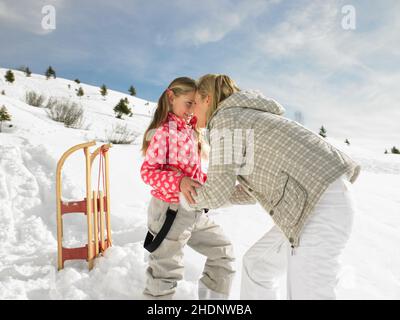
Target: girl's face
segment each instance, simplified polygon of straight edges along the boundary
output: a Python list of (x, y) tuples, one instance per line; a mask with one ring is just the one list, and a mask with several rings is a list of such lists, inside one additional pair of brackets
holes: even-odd
[(193, 114), (194, 101), (195, 91), (186, 94), (182, 94), (178, 96), (174, 95), (171, 91), (168, 96), (170, 103), (172, 107), (172, 111), (175, 115), (188, 121), (190, 120)]
[(195, 97), (195, 102), (194, 113), (198, 119), (197, 118), (197, 123), (199, 128), (204, 128), (206, 125), (206, 114), (210, 105), (211, 100), (210, 96), (206, 96), (204, 99), (198, 92), (196, 92)]

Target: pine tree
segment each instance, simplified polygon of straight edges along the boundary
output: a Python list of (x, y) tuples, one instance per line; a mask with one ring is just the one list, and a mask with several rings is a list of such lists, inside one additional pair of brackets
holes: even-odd
[(114, 107), (113, 111), (115, 112), (116, 116), (118, 119), (122, 119), (122, 115), (128, 115), (132, 114), (132, 112), (128, 105), (129, 103), (128, 99), (126, 98), (124, 99), (120, 99), (119, 103)]
[(400, 154), (400, 150), (394, 146), (393, 147), (391, 150), (392, 154)]
[(348, 139), (346, 137), (345, 143), (349, 146), (350, 146), (350, 143)]
[(80, 97), (84, 96), (84, 91), (82, 87), (78, 87), (80, 88), (77, 90), (77, 96)]
[(1, 93), (1, 95), (5, 95), (5, 90), (2, 90)]
[(2, 132), (2, 125), (4, 121), (11, 121), (11, 116), (8, 112), (8, 111), (4, 105), (0, 108), (0, 132)]
[(80, 80), (78, 78), (74, 80), (77, 84), (80, 84)]
[(327, 137), (327, 132), (325, 128), (324, 127), (323, 125), (320, 129), (319, 135), (325, 138)]
[(29, 68), (30, 67), (26, 67), (24, 71), (26, 76), (26, 77), (30, 77), (31, 76), (31, 72)]
[(388, 152), (386, 148), (384, 154), (388, 154)]
[(130, 86), (129, 90), (128, 90), (131, 96), (136, 96), (136, 90), (134, 86)]
[(51, 66), (49, 66), (45, 73), (46, 78), (49, 79), (51, 77), (55, 78), (54, 79), (56, 78), (56, 74), (54, 70)]
[(13, 72), (10, 70), (8, 70), (5, 75), (5, 80), (8, 82), (13, 83), (15, 81), (15, 77)]
[(103, 84), (100, 89), (100, 92), (103, 97), (105, 97), (108, 93), (107, 88), (105, 84)]

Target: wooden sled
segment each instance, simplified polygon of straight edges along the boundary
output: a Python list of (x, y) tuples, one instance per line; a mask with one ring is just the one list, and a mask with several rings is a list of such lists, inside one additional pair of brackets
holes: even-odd
[[(93, 268), (95, 258), (102, 254), (112, 245), (110, 219), (109, 167), (109, 163), (108, 152), (113, 144), (105, 144), (96, 149), (93, 153), (90, 153), (89, 148), (96, 145), (95, 141), (89, 142), (77, 145), (67, 150), (62, 156), (58, 162), (56, 176), (56, 197), (57, 219), (58, 262), (58, 270), (64, 269), (64, 261), (70, 260), (85, 259), (88, 263), (89, 271)], [(62, 200), (62, 182), (61, 178), (62, 168), (67, 158), (73, 153), (82, 149), (85, 155), (86, 169), (86, 197), (82, 200), (66, 202)], [(87, 243), (84, 247), (70, 248), (63, 247), (63, 215), (73, 213), (82, 213), (87, 216)], [(99, 159), (99, 165), (98, 186), (97, 190), (92, 190), (92, 165), (97, 156)], [(101, 177), (103, 182), (103, 189), (100, 191), (100, 181)]]

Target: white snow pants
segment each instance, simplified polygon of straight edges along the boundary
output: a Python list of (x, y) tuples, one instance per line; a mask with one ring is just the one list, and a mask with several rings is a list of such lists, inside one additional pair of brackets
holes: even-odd
[(279, 228), (275, 226), (248, 250), (243, 259), (243, 264), (241, 288), (241, 299), (280, 299), (280, 285), (282, 276), (286, 276), (287, 290), (287, 299), (303, 300), (330, 299), (336, 299), (335, 289), (338, 281), (337, 277), (340, 270), (339, 257), (349, 238), (352, 228), (354, 213), (354, 203), (351, 184), (343, 175), (329, 186), (321, 197), (300, 236), (299, 246), (292, 250), (289, 242)]

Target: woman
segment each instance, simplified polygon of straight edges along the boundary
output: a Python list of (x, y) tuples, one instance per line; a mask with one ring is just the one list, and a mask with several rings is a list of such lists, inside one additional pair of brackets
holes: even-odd
[(330, 144), (323, 138), (299, 124), (282, 116), (285, 110), (275, 101), (253, 92), (241, 91), (229, 76), (208, 74), (199, 79), (195, 100), (198, 123), (208, 128), (206, 137), (211, 145), (206, 183), (202, 186), (194, 181), (181, 192), (181, 205), (195, 209), (211, 209), (232, 204), (246, 204), (259, 202), (276, 224), (244, 255), (241, 294), (242, 299), (274, 299), (278, 297), (278, 277), (286, 272), (288, 299), (334, 299), (339, 265), (338, 259), (350, 235), (354, 212), (349, 182), (354, 183), (360, 173), (360, 166), (347, 155)]

